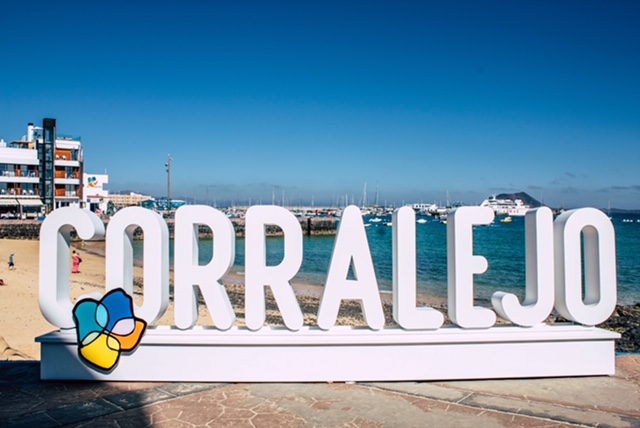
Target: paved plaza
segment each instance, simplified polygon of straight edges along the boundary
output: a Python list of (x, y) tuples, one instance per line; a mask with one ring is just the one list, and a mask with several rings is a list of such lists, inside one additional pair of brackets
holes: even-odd
[(616, 375), (596, 377), (438, 382), (324, 383), (295, 384), (291, 383), (246, 384), (44, 381), (39, 380), (39, 362), (0, 362), (0, 426), (5, 427), (219, 427), (533, 427), (576, 427), (581, 426), (640, 427), (640, 355), (616, 356)]

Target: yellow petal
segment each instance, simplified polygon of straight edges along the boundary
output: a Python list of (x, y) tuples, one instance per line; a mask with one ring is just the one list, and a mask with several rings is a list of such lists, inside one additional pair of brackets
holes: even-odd
[(119, 343), (114, 339), (103, 333), (98, 336), (94, 341), (87, 345), (80, 348), (80, 352), (83, 357), (92, 364), (104, 370), (109, 370), (114, 367), (118, 360), (120, 352)]

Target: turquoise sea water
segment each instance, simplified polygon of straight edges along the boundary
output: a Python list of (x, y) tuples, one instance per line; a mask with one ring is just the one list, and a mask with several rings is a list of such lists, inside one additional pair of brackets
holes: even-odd
[[(485, 256), (489, 265), (486, 273), (474, 277), (476, 299), (489, 299), (495, 291), (509, 291), (524, 299), (525, 270), (524, 218), (513, 217), (513, 223), (500, 223), (498, 218), (490, 226), (478, 226), (474, 228), (474, 254)], [(446, 297), (447, 286), (446, 226), (427, 216), (428, 223), (416, 223), (417, 253), (417, 278), (419, 291)], [(611, 214), (616, 234), (616, 242), (618, 285), (618, 304), (640, 303), (640, 214)], [(385, 223), (392, 219), (382, 217), (383, 221), (371, 224), (366, 230), (380, 290), (392, 290), (392, 228)], [(324, 284), (330, 262), (335, 236), (304, 237), (304, 254), (302, 267), (295, 279), (316, 284)], [(283, 258), (283, 237), (268, 237), (267, 242), (267, 265), (277, 265)], [(236, 242), (235, 272), (244, 272), (244, 239), (239, 238)], [(200, 264), (208, 263), (212, 256), (212, 240), (203, 240), (200, 245)], [(139, 247), (134, 254), (142, 254)]]

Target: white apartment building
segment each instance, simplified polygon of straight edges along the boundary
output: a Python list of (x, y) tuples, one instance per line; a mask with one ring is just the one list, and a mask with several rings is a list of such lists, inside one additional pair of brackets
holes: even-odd
[(81, 206), (82, 196), (83, 153), (80, 138), (56, 135), (56, 119), (44, 119), (42, 128), (29, 123), (27, 127), (27, 133), (19, 140), (8, 142), (0, 139), (0, 217), (8, 218), (15, 217), (29, 218), (48, 212), (58, 207), (72, 205)]

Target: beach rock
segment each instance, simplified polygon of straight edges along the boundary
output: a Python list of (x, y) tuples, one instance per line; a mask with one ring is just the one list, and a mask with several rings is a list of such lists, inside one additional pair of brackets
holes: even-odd
[(20, 351), (15, 349), (11, 348), (4, 338), (0, 335), (0, 352), (1, 350), (0, 359), (1, 361), (30, 360), (34, 359)]
[(617, 306), (610, 318), (597, 327), (620, 333), (622, 336), (616, 343), (616, 352), (640, 352), (640, 304), (634, 305), (621, 305)]

